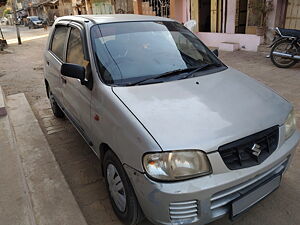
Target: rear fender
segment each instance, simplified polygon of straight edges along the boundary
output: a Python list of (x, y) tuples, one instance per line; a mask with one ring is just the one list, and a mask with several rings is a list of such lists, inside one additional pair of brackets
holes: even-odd
[(271, 48), (272, 47), (277, 43), (282, 40), (288, 39), (289, 38), (278, 36), (276, 35), (273, 40), (271, 45), (269, 47)]

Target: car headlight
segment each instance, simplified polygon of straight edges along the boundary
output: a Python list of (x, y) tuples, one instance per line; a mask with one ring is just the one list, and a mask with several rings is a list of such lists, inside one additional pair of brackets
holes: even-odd
[(179, 151), (166, 152), (154, 153), (149, 153), (143, 156), (143, 164), (146, 172), (151, 178), (163, 181), (173, 181), (182, 180), (195, 177), (206, 175), (211, 173), (211, 167), (207, 157), (205, 153), (201, 151), (195, 150), (183, 150)]
[(296, 120), (294, 112), (294, 110), (292, 110), (289, 114), (286, 121), (285, 122), (284, 127), (285, 125), (285, 139), (287, 139), (295, 132), (296, 128)]

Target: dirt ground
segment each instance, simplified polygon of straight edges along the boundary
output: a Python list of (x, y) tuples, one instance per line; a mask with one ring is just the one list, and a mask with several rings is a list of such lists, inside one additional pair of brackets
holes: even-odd
[[(7, 95), (24, 92), (38, 119), (53, 152), (89, 225), (106, 225), (121, 224), (114, 214), (110, 205), (103, 180), (100, 175), (99, 162), (77, 132), (67, 120), (60, 120), (53, 117), (46, 96), (43, 78), (42, 55), (47, 37), (39, 38), (25, 41), (21, 46), (15, 45), (10, 45), (5, 54), (0, 53), (0, 84)], [(299, 212), (300, 206), (300, 149), (299, 146), (290, 168), (284, 177), (280, 188), (247, 212), (236, 221), (232, 222), (225, 217), (211, 225), (239, 224), (244, 225), (270, 224), (277, 225), (288, 224), (292, 225), (300, 224), (300, 216)], [(298, 127), (300, 130), (300, 64), (293, 68), (287, 69), (279, 69), (272, 65), (269, 59), (258, 53), (238, 51), (233, 53), (221, 52), (220, 57), (226, 64), (245, 73), (269, 86), (294, 104), (297, 117)], [(27, 38), (45, 35), (46, 31), (39, 29), (30, 31), (26, 29), (21, 29), (21, 35)], [(8, 27), (3, 31), (7, 39), (15, 38), (12, 27)], [(145, 221), (142, 225), (149, 225), (151, 222)]]

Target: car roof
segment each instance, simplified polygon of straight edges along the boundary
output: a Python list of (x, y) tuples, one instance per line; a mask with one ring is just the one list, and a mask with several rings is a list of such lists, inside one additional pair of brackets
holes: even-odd
[(103, 14), (99, 15), (83, 15), (69, 16), (59, 17), (59, 20), (69, 20), (78, 21), (87, 20), (91, 21), (96, 24), (110, 23), (117, 22), (124, 22), (143, 21), (173, 21), (172, 19), (161, 17), (153, 16), (149, 16), (133, 14)]

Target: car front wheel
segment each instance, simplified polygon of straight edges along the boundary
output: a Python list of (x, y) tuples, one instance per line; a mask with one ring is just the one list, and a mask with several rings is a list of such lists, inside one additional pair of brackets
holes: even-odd
[(112, 206), (114, 211), (120, 220), (126, 224), (133, 225), (137, 224), (143, 220), (143, 214), (135, 195), (133, 188), (125, 171), (121, 163), (117, 157), (112, 151), (108, 151), (105, 155), (103, 161), (103, 166), (106, 184)]

